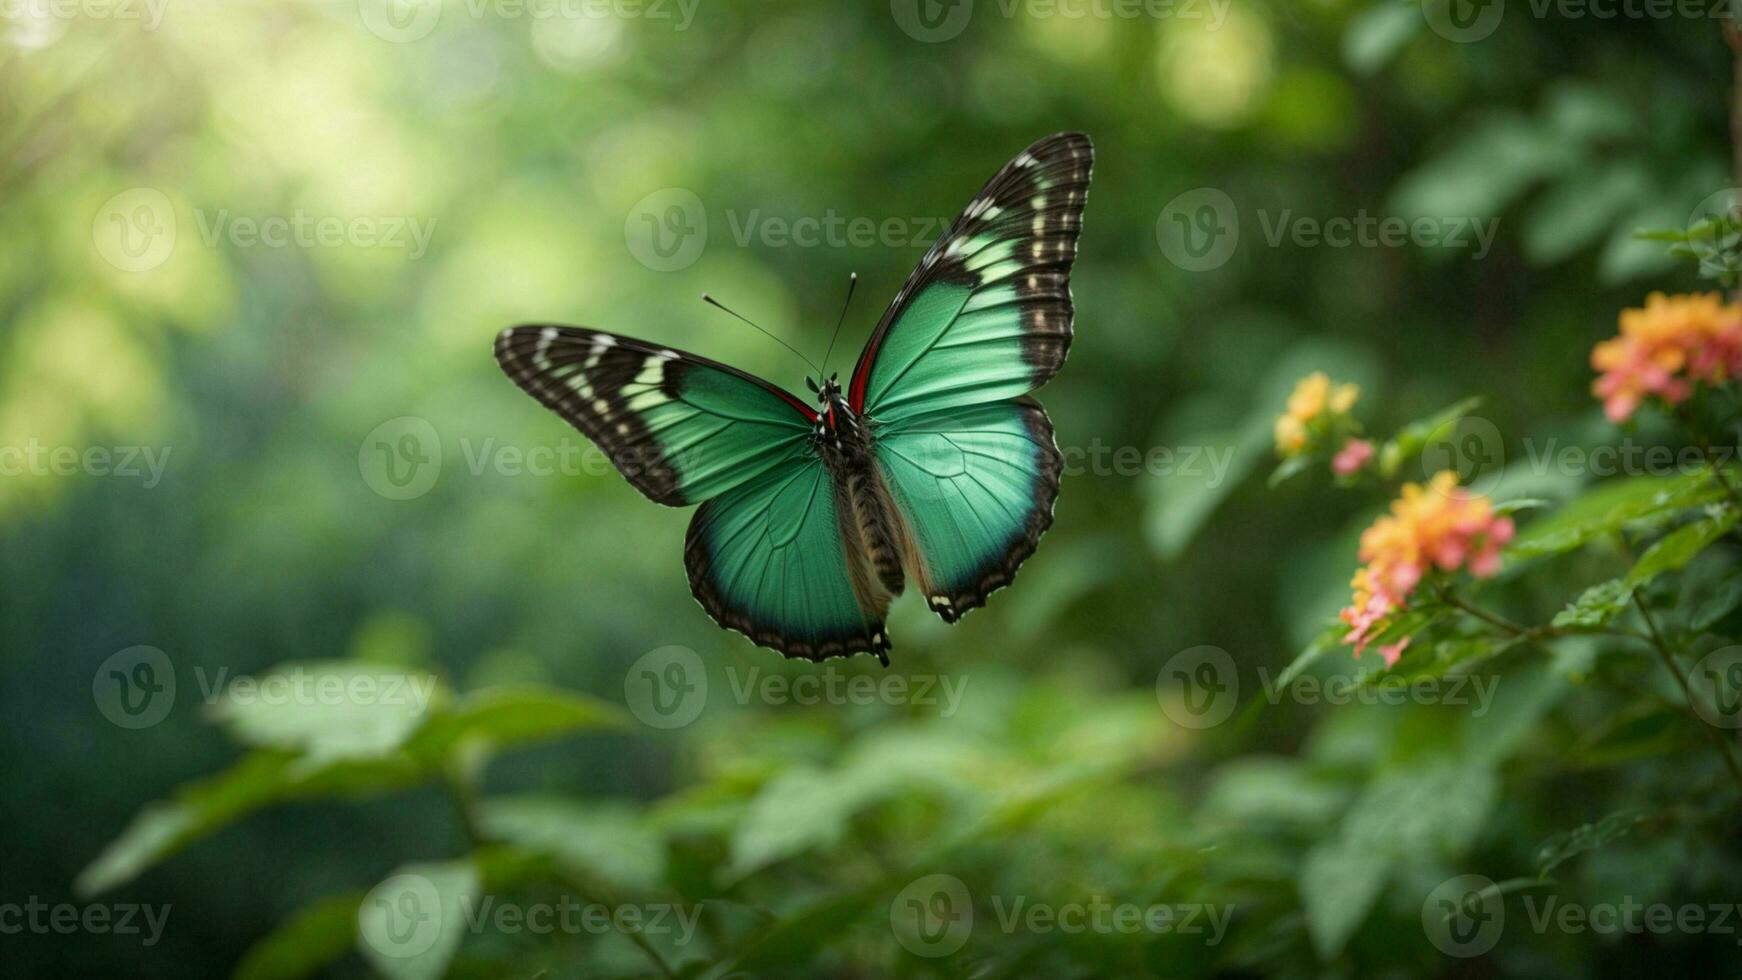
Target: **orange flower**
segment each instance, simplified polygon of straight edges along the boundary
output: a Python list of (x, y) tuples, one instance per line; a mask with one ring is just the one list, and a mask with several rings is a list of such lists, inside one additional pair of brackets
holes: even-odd
[[(1433, 476), (1426, 488), (1414, 483), (1405, 485), (1398, 500), (1362, 534), (1358, 556), (1364, 564), (1352, 578), (1353, 601), (1339, 616), (1351, 627), (1344, 641), (1354, 645), (1357, 657), (1388, 626), (1392, 616), (1401, 610), (1425, 574), (1435, 569), (1449, 573), (1463, 567), (1480, 579), (1498, 572), (1501, 547), (1514, 536), (1512, 519), (1495, 515), (1488, 499), (1457, 486), (1455, 473), (1445, 470)], [(1408, 639), (1380, 648), (1387, 667), (1393, 665), (1407, 643)]]
[(1591, 364), (1601, 375), (1593, 382), (1592, 393), (1603, 400), (1606, 415), (1614, 422), (1626, 421), (1648, 397), (1655, 396), (1672, 406), (1689, 398), (1694, 382), (1723, 383), (1742, 375), (1742, 305), (1724, 304), (1718, 293), (1670, 296), (1652, 292), (1643, 308), (1623, 310), (1619, 316), (1620, 334), (1596, 345), (1591, 352)]
[(1299, 380), (1288, 399), (1285, 412), (1276, 419), (1274, 434), (1277, 452), (1285, 458), (1300, 455), (1308, 450), (1316, 435), (1329, 430), (1330, 425), (1349, 413), (1359, 395), (1359, 386), (1349, 383), (1334, 386), (1325, 372), (1315, 372)]

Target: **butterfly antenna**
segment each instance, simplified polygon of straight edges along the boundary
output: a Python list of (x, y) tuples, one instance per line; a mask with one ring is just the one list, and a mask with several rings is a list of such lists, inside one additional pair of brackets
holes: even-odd
[(762, 333), (785, 347), (821, 375), (821, 369), (807, 358), (800, 352), (785, 341), (720, 303), (709, 295), (704, 293), (702, 297), (703, 301), (718, 308)]
[(825, 354), (823, 368), (818, 370), (820, 376), (826, 369), (830, 355), (840, 332), (847, 312), (856, 287), (857, 279), (857, 274), (854, 272), (850, 274), (849, 286), (844, 304), (835, 329)]

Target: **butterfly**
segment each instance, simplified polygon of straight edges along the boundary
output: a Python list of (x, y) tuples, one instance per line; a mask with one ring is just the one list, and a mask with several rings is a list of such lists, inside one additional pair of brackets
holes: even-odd
[(1035, 142), (996, 173), (927, 252), (881, 316), (844, 388), (835, 375), (806, 379), (816, 405), (752, 374), (700, 356), (629, 337), (572, 326), (530, 324), (505, 329), (494, 341), (495, 360), (510, 379), (599, 445), (629, 482), (657, 504), (700, 505), (688, 528), (683, 555), (691, 592), (714, 621), (788, 657), (816, 661), (868, 651), (888, 665), (886, 614), (892, 599), (911, 585), (941, 619), (952, 624), (1010, 581), (1052, 522), (1062, 465), (1050, 419), (1029, 393), (1050, 380), (1063, 364), (1072, 336), (1073, 307), (1069, 284), (1093, 162), (1092, 142), (1083, 134), (1065, 132)]

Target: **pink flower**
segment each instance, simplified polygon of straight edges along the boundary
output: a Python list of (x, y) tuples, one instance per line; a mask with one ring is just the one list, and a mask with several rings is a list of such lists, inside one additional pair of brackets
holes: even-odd
[[(1354, 575), (1352, 603), (1339, 614), (1349, 628), (1344, 641), (1354, 646), (1357, 657), (1394, 622), (1394, 614), (1403, 610), (1425, 574), (1434, 569), (1450, 573), (1464, 567), (1476, 578), (1490, 577), (1500, 569), (1501, 550), (1515, 535), (1512, 518), (1498, 515), (1485, 498), (1457, 485), (1454, 472), (1436, 473), (1428, 487), (1407, 484), (1388, 514), (1377, 519), (1362, 535), (1358, 557), (1364, 564)], [(1406, 637), (1396, 643), (1379, 647), (1389, 668), (1410, 642)]]
[(1340, 476), (1349, 476), (1360, 470), (1374, 456), (1374, 447), (1371, 441), (1351, 437), (1334, 457), (1332, 463), (1333, 472)]
[(1397, 643), (1389, 645), (1382, 645), (1379, 650), (1387, 669), (1394, 666), (1403, 652), (1410, 644), (1412, 638), (1406, 636)]

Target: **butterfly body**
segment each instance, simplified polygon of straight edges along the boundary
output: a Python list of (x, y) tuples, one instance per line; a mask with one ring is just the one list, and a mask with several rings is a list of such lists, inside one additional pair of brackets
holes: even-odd
[(911, 588), (945, 621), (953, 623), (1011, 581), (1051, 523), (1062, 466), (1048, 415), (1027, 394), (1058, 372), (1073, 334), (1069, 279), (1094, 154), (1086, 136), (1062, 133), (1035, 143), (998, 172), (927, 253), (878, 323), (844, 389), (833, 376), (811, 384), (817, 407), (768, 382), (703, 357), (588, 328), (531, 325), (504, 330), (496, 341), (496, 358), (507, 376), (600, 445), (629, 481), (655, 502), (675, 506), (700, 503), (685, 541), (685, 566), (693, 594), (712, 619), (788, 656), (814, 660), (869, 651), (886, 663), (890, 642), (884, 623), (891, 600)]

